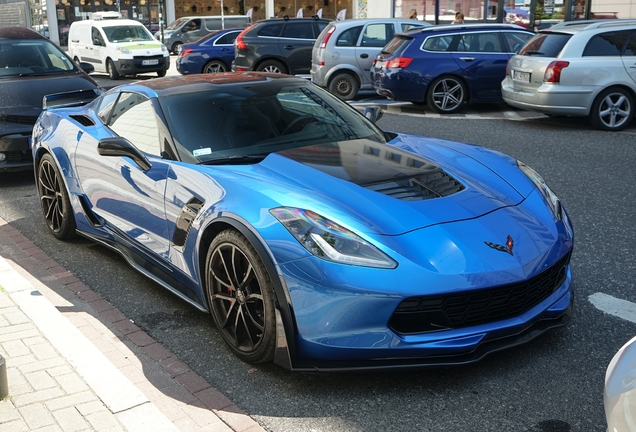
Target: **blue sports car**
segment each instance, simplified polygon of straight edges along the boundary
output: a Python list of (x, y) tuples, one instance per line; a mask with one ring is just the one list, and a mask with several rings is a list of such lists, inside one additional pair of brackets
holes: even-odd
[(133, 267), (201, 310), (208, 311), (230, 350), (245, 362), (273, 362), (287, 368), (302, 371), (405, 368), (471, 363), (490, 353), (526, 342), (547, 330), (569, 323), (573, 302), (570, 261), (573, 245), (573, 225), (560, 201), (537, 173), (517, 160), (479, 146), (384, 131), (374, 125), (380, 110), (369, 109), (365, 116), (309, 81), (284, 75), (252, 72), (171, 77), (127, 84), (99, 94), (91, 103), (54, 106), (56, 99), (50, 96), (33, 132), (33, 153), (39, 194), (46, 223), (54, 236), (63, 241), (79, 234), (122, 253)]
[(177, 71), (182, 74), (218, 73), (230, 71), (235, 52), (234, 45), (234, 40), (245, 28), (235, 28), (216, 31), (207, 35), (195, 42), (182, 45), (179, 52), (176, 62)]

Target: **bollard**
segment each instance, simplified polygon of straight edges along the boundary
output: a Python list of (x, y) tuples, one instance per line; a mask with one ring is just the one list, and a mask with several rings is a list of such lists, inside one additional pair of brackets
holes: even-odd
[(5, 361), (4, 357), (0, 355), (0, 400), (3, 399), (9, 395), (8, 386), (7, 374), (7, 370)]

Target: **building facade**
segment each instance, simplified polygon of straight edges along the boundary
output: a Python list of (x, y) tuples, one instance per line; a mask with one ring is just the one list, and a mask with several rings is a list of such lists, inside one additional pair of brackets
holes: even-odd
[(378, 17), (406, 17), (414, 9), (419, 20), (425, 20), (433, 24), (449, 23), (454, 19), (456, 11), (464, 14), (465, 22), (511, 22), (530, 28), (547, 19), (570, 20), (598, 18), (636, 18), (636, 1), (630, 0), (136, 0), (45, 0), (45, 6), (36, 6), (36, 0), (29, 0), (33, 17), (38, 16), (37, 23), (42, 28), (47, 27), (51, 39), (63, 46), (67, 44), (70, 24), (76, 20), (90, 19), (94, 12), (109, 11), (118, 11), (125, 17), (140, 21), (153, 32), (182, 16), (241, 15), (251, 15), (253, 21), (278, 16), (299, 16), (308, 17), (316, 15), (329, 19), (373, 18)]

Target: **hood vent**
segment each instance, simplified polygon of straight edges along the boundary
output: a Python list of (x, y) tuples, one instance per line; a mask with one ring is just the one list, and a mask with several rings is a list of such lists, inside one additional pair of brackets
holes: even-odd
[(70, 117), (74, 120), (82, 125), (87, 127), (94, 126), (95, 124), (92, 119), (84, 115), (71, 115)]
[(365, 188), (405, 201), (423, 200), (449, 196), (461, 191), (466, 188), (462, 184), (440, 169), (432, 173), (418, 176), (364, 185)]

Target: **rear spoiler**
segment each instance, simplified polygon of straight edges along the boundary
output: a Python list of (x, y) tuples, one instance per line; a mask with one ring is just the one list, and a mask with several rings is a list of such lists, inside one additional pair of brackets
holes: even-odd
[(55, 107), (68, 107), (85, 105), (93, 100), (101, 94), (101, 90), (96, 88), (97, 89), (90, 89), (73, 91), (47, 95), (43, 96), (43, 110)]

